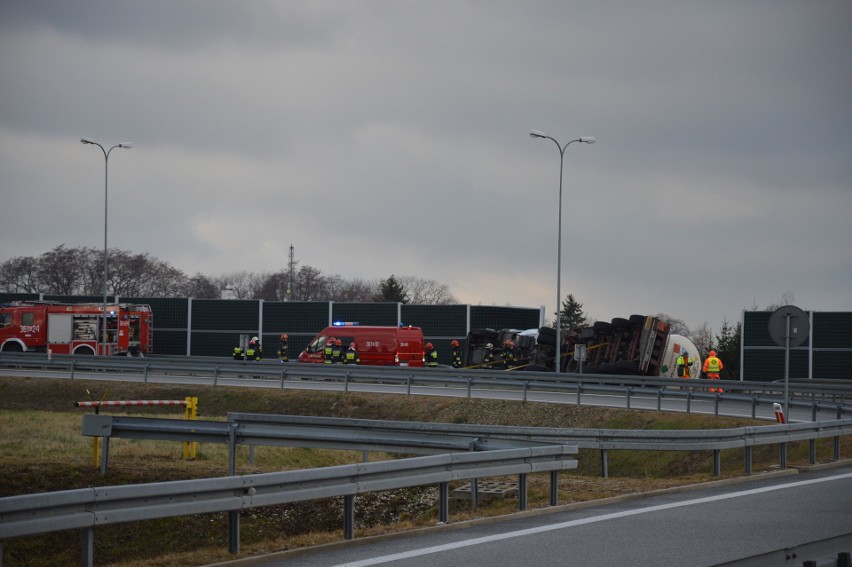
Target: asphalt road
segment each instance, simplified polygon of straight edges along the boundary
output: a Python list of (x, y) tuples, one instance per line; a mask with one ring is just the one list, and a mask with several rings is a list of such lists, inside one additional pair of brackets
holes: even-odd
[[(379, 565), (414, 567), (439, 565), (496, 566), (614, 566), (712, 566), (737, 561), (750, 567), (766, 565), (801, 565), (807, 559), (825, 559), (824, 554), (852, 550), (852, 538), (808, 548), (808, 543), (852, 534), (852, 465), (827, 470), (735, 483), (724, 481), (688, 491), (674, 491), (586, 508), (561, 507), (559, 511), (478, 524), (451, 524), (413, 534), (348, 542), (310, 551), (302, 555), (287, 553), (250, 563), (267, 567), (347, 566), (360, 567)], [(226, 565), (244, 564), (237, 560)]]

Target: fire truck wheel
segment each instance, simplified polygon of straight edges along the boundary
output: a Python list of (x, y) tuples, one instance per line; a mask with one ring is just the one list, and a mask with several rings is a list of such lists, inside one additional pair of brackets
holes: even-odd
[(83, 346), (76, 349), (73, 354), (76, 355), (82, 355), (89, 356), (94, 355), (94, 351), (89, 347), (85, 346)]
[(633, 326), (643, 326), (647, 317), (640, 315), (635, 314), (630, 316), (629, 321)]
[(2, 351), (5, 352), (24, 352), (20, 344), (16, 342), (11, 342), (5, 345), (4, 344)]

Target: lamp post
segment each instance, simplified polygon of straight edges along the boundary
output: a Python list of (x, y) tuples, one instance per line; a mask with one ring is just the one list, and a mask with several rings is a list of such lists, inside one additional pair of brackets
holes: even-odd
[(563, 146), (554, 138), (540, 131), (535, 130), (531, 130), (529, 134), (532, 138), (548, 139), (553, 141), (559, 150), (560, 154), (559, 200), (558, 211), (557, 282), (556, 323), (555, 372), (559, 374), (561, 365), (561, 240), (562, 218), (562, 195), (563, 175), (564, 155), (567, 148), (571, 143), (578, 142), (592, 144), (596, 142), (595, 137), (582, 137), (569, 141)]
[(104, 226), (104, 262), (103, 285), (103, 299), (102, 326), (101, 341), (102, 345), (101, 354), (106, 356), (107, 352), (106, 346), (107, 330), (107, 289), (108, 267), (107, 230), (108, 206), (108, 161), (111, 151), (116, 148), (128, 149), (132, 147), (132, 143), (121, 143), (113, 146), (106, 150), (101, 144), (86, 138), (82, 138), (80, 143), (98, 146), (102, 150), (105, 160), (105, 173)]

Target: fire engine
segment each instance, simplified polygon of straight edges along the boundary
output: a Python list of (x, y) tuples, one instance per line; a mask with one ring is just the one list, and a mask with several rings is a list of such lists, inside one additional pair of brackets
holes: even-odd
[(102, 339), (104, 305), (92, 303), (71, 304), (48, 301), (24, 301), (0, 305), (0, 352), (45, 352), (57, 354), (102, 355), (125, 355), (138, 356), (153, 352), (153, 314), (149, 305), (139, 304), (106, 304), (106, 341)]

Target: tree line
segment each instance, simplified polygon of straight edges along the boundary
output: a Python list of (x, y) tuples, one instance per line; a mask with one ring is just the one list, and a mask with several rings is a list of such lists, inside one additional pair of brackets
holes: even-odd
[[(191, 276), (165, 262), (145, 254), (110, 248), (107, 260), (107, 294), (112, 296), (131, 297), (190, 297), (202, 299), (261, 299), (269, 301), (316, 301), (361, 302), (389, 301), (406, 303), (439, 305), (458, 303), (447, 286), (436, 281), (412, 276), (391, 276), (375, 280), (347, 279), (337, 275), (325, 275), (318, 269), (307, 265), (296, 268), (295, 264), (288, 269), (264, 273), (241, 271), (214, 276), (198, 273)], [(63, 244), (37, 257), (14, 257), (0, 264), (0, 293), (39, 293), (49, 295), (79, 295), (98, 296), (104, 294), (104, 251), (86, 247), (67, 247)]]

